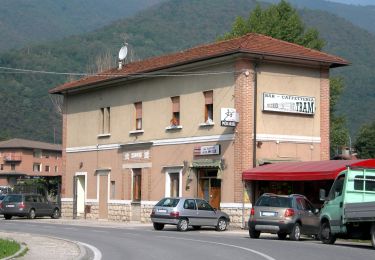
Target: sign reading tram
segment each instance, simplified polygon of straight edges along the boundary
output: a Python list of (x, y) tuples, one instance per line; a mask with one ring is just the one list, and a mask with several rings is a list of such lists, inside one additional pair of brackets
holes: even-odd
[(267, 111), (287, 113), (295, 113), (309, 115), (315, 115), (316, 105), (315, 97), (297, 96), (283, 94), (267, 93), (263, 93), (263, 111)]

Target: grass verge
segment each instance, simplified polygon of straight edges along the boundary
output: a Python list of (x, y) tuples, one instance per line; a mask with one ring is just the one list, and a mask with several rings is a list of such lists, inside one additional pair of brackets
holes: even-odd
[(0, 239), (0, 259), (10, 256), (16, 253), (20, 248), (20, 244), (12, 240)]

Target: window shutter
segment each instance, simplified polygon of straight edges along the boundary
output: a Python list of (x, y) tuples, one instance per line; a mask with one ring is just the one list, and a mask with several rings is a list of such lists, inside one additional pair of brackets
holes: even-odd
[(173, 113), (178, 112), (180, 112), (180, 97), (178, 96), (174, 97), (171, 98), (172, 102), (172, 111)]

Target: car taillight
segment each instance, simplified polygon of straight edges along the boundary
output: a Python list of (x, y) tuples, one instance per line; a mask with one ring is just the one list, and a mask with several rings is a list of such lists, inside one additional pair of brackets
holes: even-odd
[(3, 209), (3, 204), (4, 203), (0, 202), (0, 209)]
[(254, 208), (251, 208), (250, 216), (254, 216), (255, 215), (255, 211)]
[(171, 212), (170, 215), (170, 217), (178, 218), (179, 216), (179, 212)]
[(295, 215), (295, 213), (294, 209), (289, 208), (285, 210), (284, 217), (291, 217)]
[(22, 201), (19, 205), (20, 210), (21, 209), (24, 209), (25, 207), (25, 205)]

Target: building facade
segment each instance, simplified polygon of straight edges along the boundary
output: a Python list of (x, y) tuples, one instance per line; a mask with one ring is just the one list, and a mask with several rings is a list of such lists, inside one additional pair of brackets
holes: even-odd
[(347, 65), (346, 61), (337, 57), (257, 34), (249, 34), (240, 38), (197, 47), (186, 51), (127, 64), (120, 69), (116, 68), (107, 72), (56, 87), (50, 93), (64, 95), (63, 130), (63, 157), (64, 163), (62, 211), (64, 216), (127, 221), (148, 221), (152, 206), (164, 196), (194, 196), (204, 198), (214, 206), (230, 214), (232, 223), (239, 226), (246, 219), (254, 197), (254, 184), (242, 182), (242, 171), (260, 164), (283, 160), (296, 161), (329, 160), (329, 68)]
[(39, 177), (61, 177), (62, 169), (62, 150), (61, 145), (47, 143), (21, 139), (12, 139), (0, 142), (0, 186), (14, 186), (18, 180)]

